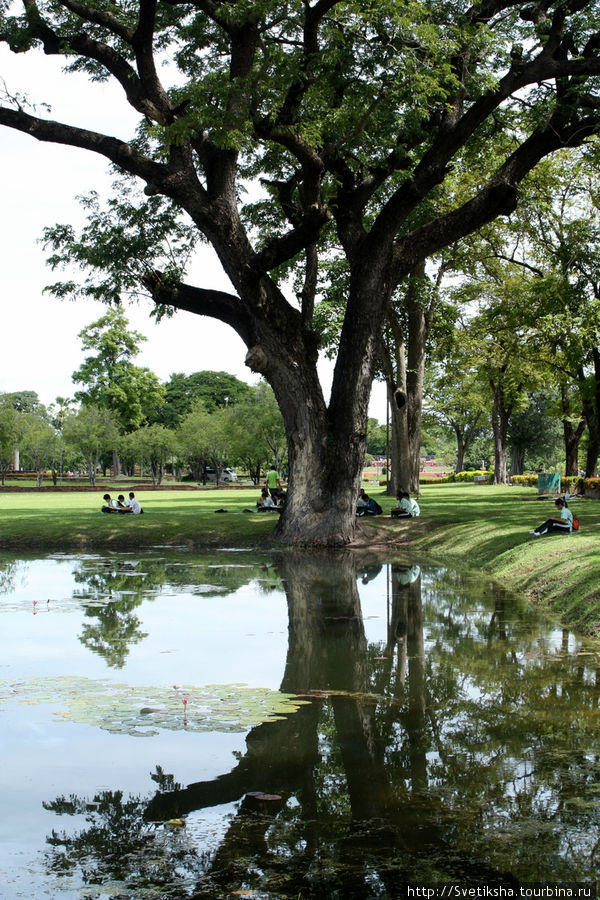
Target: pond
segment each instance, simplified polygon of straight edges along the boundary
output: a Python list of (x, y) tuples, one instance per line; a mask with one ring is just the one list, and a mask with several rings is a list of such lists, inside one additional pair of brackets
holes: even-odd
[(442, 884), (464, 893), (469, 885), (496, 892), (478, 896), (523, 896), (520, 889), (568, 883), (582, 887), (581, 897), (594, 897), (600, 850), (600, 661), (598, 652), (486, 578), (404, 558), (384, 561), (347, 552), (261, 555), (226, 550), (206, 555), (159, 549), (150, 554), (64, 555), (28, 559), (0, 556), (0, 736), (3, 764), (0, 773), (0, 898), (16, 898), (261, 898), (265, 900), (427, 897)]

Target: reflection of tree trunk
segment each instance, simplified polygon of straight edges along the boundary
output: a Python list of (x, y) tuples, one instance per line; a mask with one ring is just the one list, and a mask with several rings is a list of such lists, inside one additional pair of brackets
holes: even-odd
[(409, 585), (407, 603), (407, 642), (409, 706), (405, 722), (410, 753), (411, 784), (413, 792), (424, 791), (427, 787), (427, 769), (426, 752), (428, 744), (425, 725), (426, 709), (426, 692), (425, 663), (420, 578)]
[[(399, 847), (412, 868), (432, 854), (443, 854), (451, 868), (484, 880), (497, 874), (453, 848), (453, 829), (440, 814), (440, 801), (427, 794), (426, 685), (419, 567), (393, 566), (392, 624), (388, 642), (398, 642), (400, 668), (396, 688), (404, 703), (391, 704), (394, 728), (410, 760), (393, 789), (386, 769), (383, 740), (375, 719), (376, 706), (370, 695), (368, 652), (358, 593), (356, 560), (350, 552), (285, 555), (276, 564), (287, 593), (289, 618), (289, 649), (281, 687), (286, 692), (304, 694), (311, 690), (315, 699), (284, 719), (262, 724), (248, 732), (246, 753), (231, 771), (214, 780), (192, 784), (184, 789), (158, 793), (147, 805), (144, 818), (153, 820), (177, 817), (197, 809), (243, 800), (193, 896), (215, 897), (214, 888), (230, 892), (243, 883), (260, 883), (263, 874), (272, 871), (288, 896), (312, 896), (311, 888), (323, 886), (322, 896), (331, 896), (334, 881), (342, 896), (353, 896), (370, 881), (374, 865), (390, 896), (402, 896), (403, 863), (393, 858)], [(345, 823), (343, 815), (322, 816), (315, 783), (317, 766), (319, 777), (336, 774), (336, 766), (320, 759), (317, 727), (324, 697), (330, 699), (336, 735), (330, 735), (329, 718), (322, 733), (334, 756), (339, 747), (353, 822)], [(279, 836), (285, 849), (287, 838), (303, 845), (289, 854), (289, 866), (282, 866)], [(317, 853), (328, 854), (318, 859), (320, 884), (311, 868)], [(253, 791), (280, 796), (265, 800), (248, 797)], [(334, 802), (331, 789), (325, 788), (323, 802)], [(276, 815), (278, 819), (272, 843), (269, 831)], [(301, 809), (285, 804), (293, 796)], [(409, 777), (412, 797), (403, 787)], [(399, 737), (403, 725), (407, 738)]]
[(494, 598), (494, 610), (490, 621), (489, 632), (490, 641), (496, 628), (498, 638), (502, 640), (507, 640), (505, 609), (505, 594), (504, 590), (494, 582), (492, 585), (492, 595)]

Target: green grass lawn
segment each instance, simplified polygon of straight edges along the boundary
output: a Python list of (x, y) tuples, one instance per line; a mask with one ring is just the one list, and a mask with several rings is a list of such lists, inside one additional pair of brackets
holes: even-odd
[[(243, 509), (255, 507), (259, 492), (255, 487), (246, 490), (170, 491), (135, 491), (144, 509), (144, 515), (104, 515), (100, 512), (104, 490), (93, 492), (46, 492), (0, 493), (0, 549), (99, 549), (105, 547), (127, 549), (160, 545), (219, 546), (250, 546), (264, 539), (272, 530), (276, 513), (244, 513)], [(215, 513), (220, 508), (226, 509), (227, 513)]]
[[(537, 501), (535, 489), (458, 483), (425, 485), (420, 498), (421, 518), (397, 523), (386, 516), (362, 521), (372, 528), (374, 536), (409, 538), (402, 546), (428, 559), (488, 572), (498, 580), (554, 610), (565, 623), (589, 632), (600, 631), (600, 501), (576, 498), (570, 504), (582, 522), (579, 533), (535, 538), (528, 532), (555, 512), (551, 501)], [(19, 551), (126, 549), (160, 546), (219, 547), (249, 547), (267, 544), (277, 513), (247, 513), (242, 510), (254, 508), (259, 492), (256, 488), (228, 490), (223, 488), (199, 491), (135, 491), (146, 512), (143, 516), (101, 515), (102, 492), (0, 492), (0, 549)], [(384, 489), (370, 484), (367, 488), (387, 513), (396, 502), (384, 495)]]

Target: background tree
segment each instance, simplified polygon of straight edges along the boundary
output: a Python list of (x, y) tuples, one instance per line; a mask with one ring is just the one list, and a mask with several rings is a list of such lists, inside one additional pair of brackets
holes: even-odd
[(366, 448), (367, 452), (373, 456), (385, 456), (387, 448), (387, 430), (385, 424), (380, 424), (377, 419), (369, 417), (367, 424), (367, 443)]
[[(122, 187), (104, 211), (89, 200), (89, 222), (80, 238), (61, 225), (50, 236), (56, 264), (68, 259), (92, 269), (84, 288), (72, 283), (54, 288), (62, 296), (82, 293), (110, 300), (144, 286), (157, 305), (213, 316), (232, 326), (248, 347), (247, 364), (272, 385), (285, 421), (290, 469), (288, 504), (276, 527), (282, 541), (348, 543), (355, 527), (354, 507), (364, 458), (369, 396), (385, 314), (396, 288), (422, 261), (516, 207), (518, 184), (541, 159), (561, 148), (578, 145), (597, 132), (600, 122), (597, 79), (600, 71), (597, 0), (564, 5), (493, 0), (471, 6), (416, 0), (400, 10), (395, 0), (371, 4), (325, 0), (283, 7), (271, 0), (258, 4), (135, 2), (122, 8), (64, 0), (45, 6), (26, 0), (22, 17), (0, 13), (0, 37), (17, 53), (42, 45), (45, 55), (58, 55), (94, 79), (113, 78), (141, 120), (137, 138), (131, 142), (29, 113), (9, 88), (0, 109), (0, 124), (52, 141), (102, 154), (119, 170), (141, 181), (148, 199), (144, 202)], [(329, 403), (325, 402), (317, 371), (319, 336), (313, 325), (319, 259), (338, 256), (347, 262), (349, 285)], [(209, 239), (233, 287), (229, 293), (186, 284), (184, 273), (196, 235)], [(455, 169), (469, 174), (466, 191), (440, 207), (435, 200)], [(293, 269), (297, 296), (288, 299), (283, 288)], [(252, 180), (257, 191), (243, 193)]]
[(476, 371), (461, 364), (453, 364), (453, 360), (448, 360), (442, 370), (428, 380), (426, 406), (429, 418), (451, 432), (456, 442), (455, 472), (464, 471), (466, 457), (474, 441), (484, 431), (484, 423), (489, 422), (489, 401), (487, 392), (483, 390)]
[(0, 404), (0, 479), (3, 487), (5, 483), (6, 474), (13, 464), (15, 457), (15, 453), (19, 448), (23, 434), (22, 420), (20, 415), (11, 404), (3, 405)]
[(85, 462), (90, 485), (94, 486), (96, 482), (96, 475), (102, 455), (116, 446), (118, 439), (118, 430), (115, 424), (111, 413), (108, 409), (89, 404), (83, 406), (76, 412), (72, 412), (65, 418), (63, 426), (63, 435), (67, 445), (75, 449), (81, 456)]
[(165, 385), (165, 395), (164, 404), (157, 414), (157, 421), (169, 428), (175, 428), (190, 411), (195, 401), (201, 401), (209, 413), (216, 409), (231, 406), (251, 397), (252, 387), (228, 372), (202, 371), (187, 376), (181, 373), (173, 374)]
[(36, 472), (37, 486), (41, 488), (44, 472), (55, 463), (59, 453), (58, 438), (56, 432), (49, 423), (34, 413), (21, 413), (22, 437), (21, 451), (24, 463)]
[[(90, 404), (107, 409), (111, 414), (119, 432), (135, 430), (148, 421), (163, 402), (165, 391), (158, 379), (149, 369), (136, 366), (132, 361), (139, 352), (139, 344), (146, 338), (138, 332), (129, 330), (129, 322), (120, 308), (112, 307), (104, 315), (79, 333), (84, 350), (93, 350), (96, 354), (88, 356), (78, 370), (73, 373), (73, 382), (85, 385), (85, 389), (75, 393), (75, 398), (83, 404)], [(113, 456), (114, 474), (119, 474), (120, 465), (115, 449)]]
[(219, 482), (222, 470), (230, 449), (230, 442), (227, 425), (228, 424), (227, 410), (218, 410), (210, 414), (201, 402), (197, 402), (182, 422), (177, 432), (177, 446), (180, 457), (190, 467), (194, 480), (206, 483), (206, 469), (210, 467), (214, 468), (217, 486)]
[(510, 475), (523, 474), (527, 462), (527, 467), (536, 470), (553, 469), (557, 467), (560, 456), (561, 443), (560, 422), (556, 415), (556, 397), (547, 390), (539, 390), (529, 396), (529, 405), (519, 413), (511, 417), (509, 431), (510, 465)]
[(284, 423), (273, 392), (266, 382), (262, 382), (251, 390), (250, 397), (227, 409), (225, 416), (225, 426), (229, 441), (228, 446), (232, 459), (240, 463), (247, 469), (254, 484), (259, 484), (262, 470), (275, 463), (277, 468), (281, 470), (286, 448), (286, 441)]
[(153, 484), (161, 484), (166, 464), (172, 459), (176, 449), (176, 441), (174, 432), (157, 423), (139, 429), (132, 434), (132, 440), (137, 450), (137, 458), (150, 468)]
[(43, 416), (46, 412), (44, 405), (40, 401), (36, 391), (27, 391), (7, 392), (0, 392), (0, 405), (11, 405), (16, 411), (26, 413), (35, 413)]

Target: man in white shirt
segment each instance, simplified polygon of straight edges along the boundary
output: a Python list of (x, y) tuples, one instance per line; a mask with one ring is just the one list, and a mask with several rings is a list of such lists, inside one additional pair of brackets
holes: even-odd
[(129, 508), (133, 514), (141, 514), (143, 511), (139, 502), (135, 497), (134, 492), (129, 492)]

